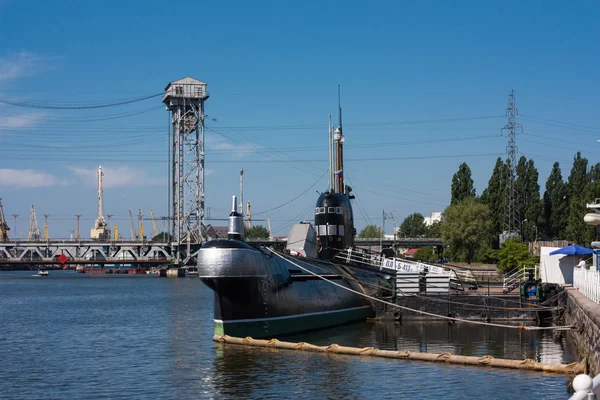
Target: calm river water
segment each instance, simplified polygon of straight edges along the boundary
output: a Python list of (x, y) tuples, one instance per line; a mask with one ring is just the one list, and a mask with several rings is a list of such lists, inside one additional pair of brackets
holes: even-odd
[[(168, 279), (153, 276), (109, 276), (77, 274), (71, 271), (50, 271), (50, 277), (36, 277), (32, 271), (0, 272), (0, 398), (15, 399), (383, 399), (502, 399), (525, 398), (566, 399), (566, 377), (559, 375), (391, 360), (260, 349), (212, 343), (212, 292), (196, 278)], [(569, 341), (554, 342), (550, 332), (522, 332), (463, 324), (420, 323), (387, 324), (367, 322), (289, 338), (285, 340), (409, 350), (513, 358), (531, 358), (546, 362), (571, 362), (575, 359)]]

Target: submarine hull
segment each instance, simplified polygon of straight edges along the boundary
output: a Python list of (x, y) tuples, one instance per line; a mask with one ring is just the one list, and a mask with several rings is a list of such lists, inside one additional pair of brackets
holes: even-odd
[[(203, 246), (198, 255), (199, 275), (203, 282), (213, 290), (215, 295), (214, 310), (215, 334), (242, 337), (267, 338), (325, 328), (365, 319), (374, 316), (374, 307), (368, 299), (347, 289), (366, 294), (364, 287), (345, 269), (317, 259), (286, 255), (282, 258), (265, 249), (255, 248), (243, 242), (234, 240), (217, 240), (208, 242)], [(327, 278), (341, 287), (309, 274), (306, 269)]]

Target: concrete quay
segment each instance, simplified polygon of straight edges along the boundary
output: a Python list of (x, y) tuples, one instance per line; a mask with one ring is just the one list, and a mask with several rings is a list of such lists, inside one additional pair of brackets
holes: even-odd
[(564, 315), (566, 325), (577, 325), (576, 329), (569, 332), (576, 345), (580, 359), (586, 358), (589, 369), (587, 373), (592, 376), (600, 375), (600, 306), (579, 292), (576, 288), (566, 286), (565, 290), (567, 295), (566, 302), (566, 307)]

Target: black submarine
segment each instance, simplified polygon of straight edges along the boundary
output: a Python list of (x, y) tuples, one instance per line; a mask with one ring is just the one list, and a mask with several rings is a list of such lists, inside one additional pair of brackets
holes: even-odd
[(336, 256), (354, 246), (355, 229), (351, 201), (354, 197), (349, 186), (345, 185), (343, 175), (343, 137), (340, 106), (339, 111), (339, 127), (334, 131), (330, 123), (329, 134), (329, 189), (321, 194), (316, 202), (314, 224), (302, 223), (293, 226), (289, 235), (285, 252), (278, 252), (264, 246), (255, 246), (244, 241), (244, 231), (243, 216), (237, 212), (236, 196), (233, 196), (232, 212), (229, 217), (228, 239), (208, 240), (201, 248), (198, 255), (198, 275), (206, 285), (214, 291), (214, 334), (241, 337), (269, 338), (306, 331), (320, 329), (366, 319), (375, 315), (374, 303), (363, 295), (374, 295), (381, 276), (381, 268), (365, 264), (358, 268), (356, 263), (340, 261)]

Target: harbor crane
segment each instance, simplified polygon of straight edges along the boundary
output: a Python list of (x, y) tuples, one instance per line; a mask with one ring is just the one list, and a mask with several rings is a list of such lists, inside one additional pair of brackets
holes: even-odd
[(114, 237), (115, 241), (118, 242), (119, 240), (119, 236), (116, 222), (113, 227)]
[(144, 241), (145, 237), (144, 233), (143, 220), (143, 216), (140, 208), (139, 210), (138, 208), (139, 229), (139, 239), (140, 241)]
[(153, 239), (157, 237), (159, 234), (158, 228), (157, 225), (154, 214), (152, 209), (151, 208), (150, 212), (153, 228)]
[(106, 229), (107, 225), (103, 215), (103, 176), (104, 174), (101, 166), (99, 166), (97, 174), (98, 194), (97, 198), (98, 202), (98, 215), (90, 234), (92, 239), (102, 240), (106, 240), (110, 238), (110, 231)]
[(130, 226), (131, 236), (131, 240), (137, 240), (138, 238), (133, 221), (132, 213), (130, 209), (129, 212)]
[(48, 223), (48, 216), (49, 218), (50, 214), (44, 214), (45, 219), (44, 224), (44, 239), (45, 241), (49, 241)]
[(6, 221), (2, 203), (0, 198), (0, 241), (4, 242), (8, 241), (9, 237), (8, 236), (8, 232), (10, 229)]

